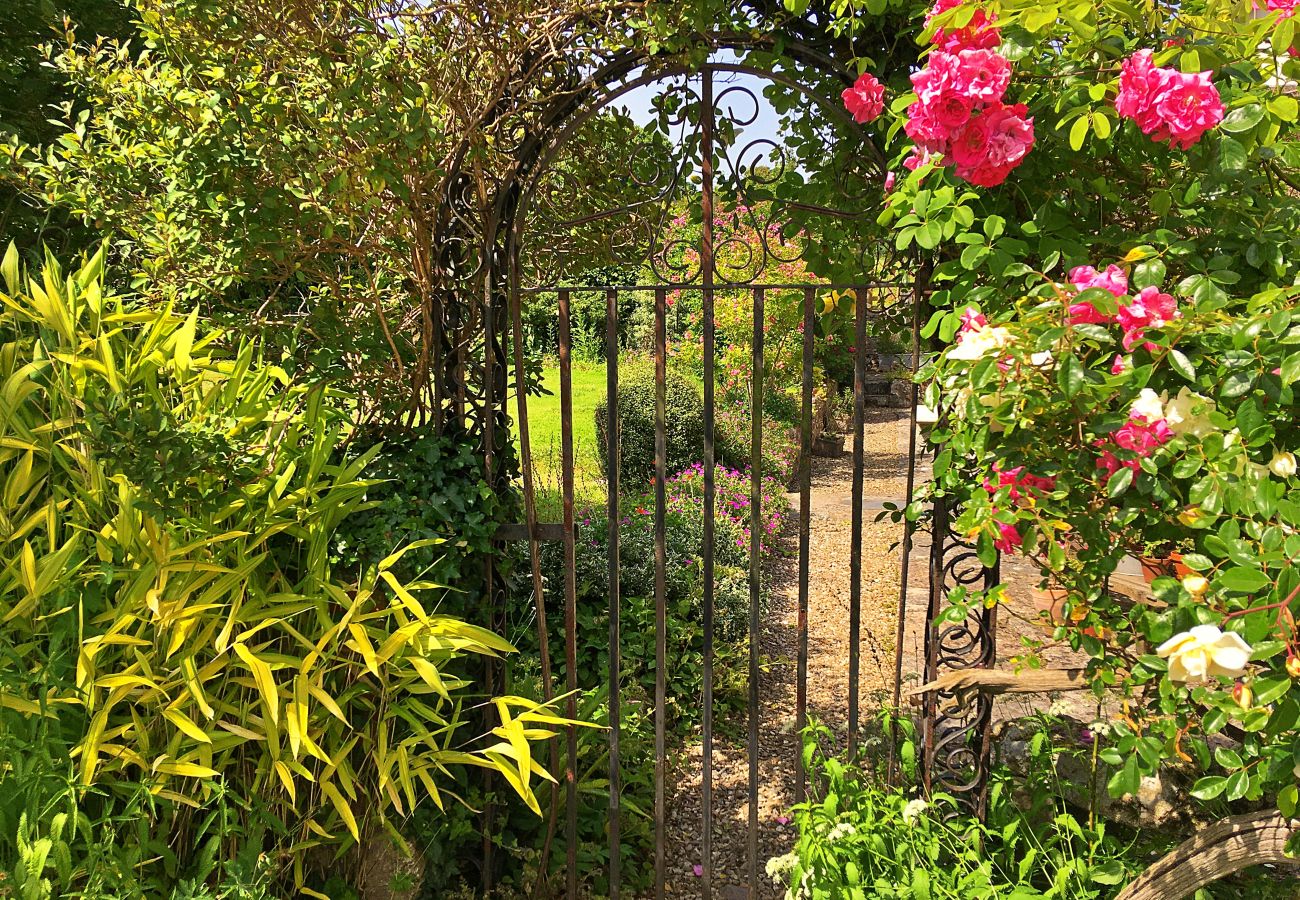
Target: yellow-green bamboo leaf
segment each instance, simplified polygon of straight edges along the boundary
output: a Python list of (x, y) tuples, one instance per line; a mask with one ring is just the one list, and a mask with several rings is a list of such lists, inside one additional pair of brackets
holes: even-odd
[(324, 706), (327, 710), (347, 727), (351, 728), (347, 718), (343, 711), (332, 697), (322, 688), (313, 682), (308, 682), (308, 690), (313, 697)]
[(163, 716), (185, 734), (195, 740), (205, 744), (209, 744), (213, 741), (210, 736), (186, 715), (179, 710), (171, 708), (163, 709)]
[(235, 643), (234, 648), (236, 653), (249, 669), (253, 676), (273, 724), (279, 725), (279, 699), (277, 687), (272, 671), (268, 665), (254, 654), (247, 646), (241, 643)]
[(355, 648), (362, 656), (368, 669), (375, 675), (379, 675), (378, 663), (374, 649), (363, 626), (352, 622), (348, 627), (349, 632), (352, 636)]
[(273, 767), (282, 784), (289, 795), (292, 803), (296, 805), (297, 800), (296, 791), (296, 784), (291, 771), (286, 763), (282, 761), (274, 761)]
[(219, 773), (212, 768), (189, 762), (162, 759), (154, 763), (153, 768), (155, 772), (183, 777), (204, 778), (218, 777)]
[(324, 782), (321, 786), (323, 794), (329, 799), (353, 837), (353, 839), (359, 842), (359, 830), (352, 810), (347, 801), (332, 782)]

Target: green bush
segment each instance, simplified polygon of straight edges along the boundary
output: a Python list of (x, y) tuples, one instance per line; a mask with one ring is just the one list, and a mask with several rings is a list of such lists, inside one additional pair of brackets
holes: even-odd
[[(443, 587), (396, 577), (401, 550), (349, 573), (331, 559), (341, 527), (364, 506), (373, 449), (359, 456), (345, 452), (350, 399), (294, 382), (246, 340), (227, 351), (206, 322), (104, 293), (101, 252), (70, 276), (49, 260), (39, 278), (24, 278), (12, 248), (0, 264), (0, 485), (0, 694), (0, 869), (20, 873), (23, 897), (204, 895), (202, 888), (271, 879), (303, 889), (312, 882), (312, 866), (399, 823), (422, 801), (442, 806), (449, 773), (469, 765), (500, 769), (535, 811), (533, 756), (500, 749), (541, 737), (525, 703), (508, 702), (488, 750), (462, 746), (463, 700), (474, 684), (461, 675), (469, 658), (514, 652), (503, 639), (436, 610)], [(273, 871), (226, 864), (265, 853)]]
[[(655, 471), (655, 415), (656, 385), (654, 368), (641, 361), (628, 366), (620, 374), (618, 397), (620, 451), (620, 477), (625, 488), (634, 492), (649, 483)], [(703, 458), (704, 406), (699, 387), (677, 372), (669, 370), (665, 381), (666, 413), (666, 460), (668, 473), (676, 473)], [(608, 472), (608, 439), (607, 435), (608, 397), (598, 403), (595, 413), (598, 448), (602, 472)]]

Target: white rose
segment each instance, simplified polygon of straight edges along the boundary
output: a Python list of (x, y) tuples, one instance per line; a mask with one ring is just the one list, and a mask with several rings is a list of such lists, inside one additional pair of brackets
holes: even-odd
[(1200, 625), (1172, 637), (1157, 649), (1158, 656), (1169, 659), (1168, 677), (1176, 683), (1216, 676), (1236, 678), (1244, 674), (1253, 650), (1236, 632), (1224, 632), (1214, 625)]
[(1130, 408), (1130, 418), (1142, 417), (1149, 423), (1158, 422), (1164, 415), (1164, 400), (1150, 388), (1144, 388), (1132, 404)]
[(1046, 350), (1032, 354), (1030, 360), (1031, 365), (1037, 368), (1046, 368), (1051, 367), (1054, 363), (1054, 356), (1050, 350)]
[(1209, 420), (1209, 414), (1215, 411), (1215, 402), (1183, 387), (1175, 398), (1165, 406), (1163, 415), (1172, 431), (1177, 435), (1190, 434), (1201, 439), (1216, 430)]
[(1297, 474), (1297, 460), (1295, 455), (1290, 452), (1283, 451), (1275, 453), (1268, 467), (1274, 476), (1285, 479)]
[(1008, 346), (1012, 341), (1011, 333), (1004, 327), (987, 327), (979, 330), (964, 333), (948, 354), (949, 359), (969, 361), (976, 361), (991, 353)]

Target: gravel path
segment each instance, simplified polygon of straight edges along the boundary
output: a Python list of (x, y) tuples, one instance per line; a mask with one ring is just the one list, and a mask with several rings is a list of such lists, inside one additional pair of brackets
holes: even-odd
[[(815, 458), (811, 504), (808, 694), (809, 715), (832, 727), (844, 742), (848, 704), (851, 501), (852, 458), (849, 453), (835, 459)], [(795, 835), (793, 823), (781, 824), (794, 799), (799, 743), (794, 730), (796, 698), (798, 537), (792, 528), (784, 540), (785, 553), (772, 566), (772, 607), (759, 641), (764, 665), (760, 685), (759, 824), (759, 885), (753, 896), (778, 899), (783, 895), (761, 871), (766, 859), (790, 851)], [(901, 527), (872, 522), (881, 501), (904, 497), (907, 454), (907, 412), (870, 409), (866, 432), (860, 680), (862, 720), (869, 720), (892, 684), (900, 553), (889, 548), (901, 539)], [(747, 867), (749, 798), (748, 793), (747, 717), (743, 714), (728, 721), (715, 720), (713, 875), (713, 896), (729, 900), (749, 897)], [(694, 868), (701, 863), (701, 749), (698, 737), (681, 750), (669, 782), (668, 859), (670, 896), (700, 896), (702, 886)]]

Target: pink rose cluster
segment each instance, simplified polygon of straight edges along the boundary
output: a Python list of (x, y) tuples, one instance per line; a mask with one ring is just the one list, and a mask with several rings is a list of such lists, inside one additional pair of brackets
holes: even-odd
[(1123, 63), (1115, 106), (1120, 116), (1134, 120), (1143, 132), (1156, 141), (1167, 141), (1173, 147), (1185, 150), (1197, 143), (1205, 132), (1217, 126), (1224, 118), (1225, 108), (1208, 72), (1184, 73), (1176, 69), (1155, 66), (1152, 61), (1152, 50), (1141, 50), (1130, 57)]
[[(1002, 102), (1012, 74), (1008, 60), (993, 49), (998, 43), (997, 30), (986, 26), (975, 28), (973, 24), (950, 34), (940, 30), (925, 68), (911, 76), (918, 99), (909, 107), (905, 131), (916, 144), (904, 165), (911, 171), (942, 156), (945, 164), (953, 164), (957, 175), (972, 184), (989, 187), (1003, 183), (1011, 171), (1020, 164), (1034, 143), (1033, 118), (1026, 118), (1027, 108), (1022, 104), (1009, 105)], [(940, 0), (931, 16), (957, 5), (949, 0)]]
[[(1176, 299), (1153, 286), (1148, 286), (1139, 291), (1127, 305), (1121, 305), (1115, 317), (1104, 316), (1091, 302), (1077, 302), (1068, 306), (1071, 324), (1109, 324), (1116, 321), (1124, 330), (1122, 343), (1125, 350), (1130, 351), (1143, 339), (1146, 329), (1160, 327), (1179, 316)], [(1091, 266), (1079, 266), (1070, 271), (1070, 281), (1078, 291), (1094, 288), (1100, 288), (1121, 299), (1128, 294), (1128, 277), (1119, 266), (1113, 264), (1100, 272)], [(1153, 351), (1157, 346), (1146, 341), (1145, 348)], [(1123, 369), (1118, 358), (1113, 370)]]
[[(988, 13), (982, 8), (977, 8), (966, 26), (950, 31), (942, 28), (938, 29), (932, 41), (934, 48), (947, 52), (957, 52), (962, 49), (993, 49), (999, 46), (1001, 42), (1000, 32), (993, 24), (996, 20), (996, 15)], [(929, 26), (934, 18), (962, 5), (965, 0), (939, 0), (926, 16), (926, 26)]]
[[(996, 482), (991, 478), (986, 478), (984, 486), (990, 495), (995, 495), (1003, 488), (1008, 489), (1008, 497), (1014, 505), (1034, 505), (1039, 494), (1054, 490), (1056, 485), (1056, 477), (1046, 476), (1036, 476), (1026, 472), (1024, 466), (1004, 469), (1000, 462), (993, 465), (993, 475), (997, 478)], [(1023, 537), (1013, 524), (997, 522), (999, 536), (995, 541), (995, 547), (1001, 552), (1009, 554), (1023, 545)], [(999, 511), (994, 507), (995, 514)]]
[[(1140, 469), (1142, 459), (1150, 456), (1155, 450), (1173, 437), (1173, 433), (1167, 421), (1162, 417), (1153, 417), (1131, 410), (1129, 420), (1111, 436), (1109, 441), (1103, 438), (1094, 442), (1101, 454), (1096, 461), (1097, 468), (1102, 470), (1108, 478), (1121, 468), (1128, 468), (1136, 475)], [(1115, 447), (1131, 452), (1132, 456), (1122, 459), (1113, 451)]]
[(854, 120), (860, 124), (866, 124), (878, 118), (884, 110), (884, 87), (871, 73), (862, 73), (853, 86), (844, 90), (842, 96), (845, 107), (853, 116)]
[[(1269, 12), (1279, 12), (1279, 21), (1294, 17), (1300, 9), (1300, 0), (1265, 0), (1265, 5), (1261, 8), (1257, 2), (1256, 7), (1265, 9)], [(1300, 56), (1300, 52), (1294, 45), (1286, 48), (1287, 53), (1291, 56)]]

